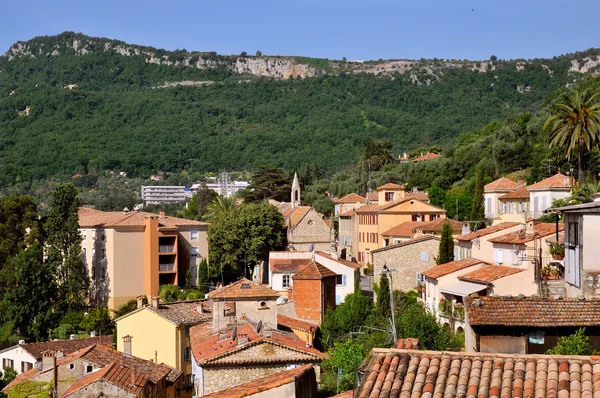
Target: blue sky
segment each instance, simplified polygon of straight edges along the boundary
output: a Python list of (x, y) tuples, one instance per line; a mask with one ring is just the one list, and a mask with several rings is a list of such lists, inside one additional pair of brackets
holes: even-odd
[(259, 49), (266, 55), (295, 55), (354, 60), (402, 58), (417, 59), (422, 58), (487, 59), (493, 54), (502, 59), (527, 58), (543, 58), (600, 46), (597, 24), (600, 19), (600, 0), (362, 0), (231, 1), (225, 0), (166, 1), (144, 0), (33, 0), (26, 2), (7, 1), (0, 8), (0, 53), (4, 53), (17, 40), (27, 40), (39, 35), (53, 35), (67, 30), (160, 48), (215, 51), (221, 54), (238, 54), (243, 51), (253, 54)]

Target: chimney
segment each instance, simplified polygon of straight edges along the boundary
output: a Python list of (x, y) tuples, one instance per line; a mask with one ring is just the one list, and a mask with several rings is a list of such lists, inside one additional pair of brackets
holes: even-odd
[(132, 367), (131, 371), (130, 376), (131, 374), (131, 383), (134, 387), (136, 385), (137, 373)]
[(246, 321), (246, 314), (244, 313), (241, 314), (241, 319), (242, 321)]
[(138, 309), (143, 307), (143, 302), (144, 296), (142, 295), (136, 297), (137, 301), (137, 307)]
[(92, 338), (96, 337), (96, 333), (95, 331), (91, 331), (90, 333), (90, 337)]
[(154, 297), (153, 295), (151, 299), (152, 301), (152, 307), (156, 309), (158, 309), (160, 304), (160, 296), (156, 295)]
[(222, 330), (220, 331), (219, 332), (219, 342), (227, 339), (228, 337), (227, 331), (226, 330)]
[(21, 345), (25, 344), (25, 340), (20, 340), (19, 339), (18, 344)]
[(201, 301), (199, 304), (198, 302), (196, 309), (198, 313), (203, 314), (204, 314), (204, 311), (203, 304)]
[(241, 333), (237, 335), (238, 345), (242, 345), (248, 343), (249, 340), (248, 335), (249, 334), (241, 334)]
[(70, 334), (69, 338), (70, 340), (74, 340), (75, 338), (75, 334)]
[(160, 211), (159, 214), (159, 218), (162, 219), (166, 218), (165, 213), (164, 211)]
[(132, 336), (128, 335), (127, 335), (123, 337), (124, 345), (123, 353), (128, 356), (132, 356)]
[(463, 235), (467, 234), (471, 232), (469, 223), (468, 222), (464, 222), (462, 228), (461, 234)]
[(288, 290), (288, 301), (293, 301), (293, 287), (289, 287)]
[(525, 186), (526, 186), (525, 182), (523, 178), (519, 178), (517, 182), (517, 186), (520, 188), (524, 187)]
[(42, 355), (42, 371), (45, 371), (49, 369), (55, 368), (56, 364), (56, 360), (55, 353), (52, 351), (44, 351)]

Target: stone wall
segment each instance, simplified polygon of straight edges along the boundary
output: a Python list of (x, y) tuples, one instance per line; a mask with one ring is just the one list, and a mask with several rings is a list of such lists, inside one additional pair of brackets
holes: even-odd
[[(417, 284), (416, 277), (416, 273), (422, 273), (436, 265), (435, 258), (438, 254), (439, 250), (439, 240), (435, 239), (430, 239), (425, 241), (407, 245), (403, 245), (372, 253), (374, 265), (374, 270), (375, 282), (379, 281), (384, 264), (392, 271), (394, 289), (403, 291), (414, 290)], [(421, 256), (421, 252), (427, 252), (427, 261), (422, 261)]]

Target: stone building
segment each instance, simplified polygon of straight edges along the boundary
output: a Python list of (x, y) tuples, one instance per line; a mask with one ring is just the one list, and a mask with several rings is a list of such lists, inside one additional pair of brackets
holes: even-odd
[(404, 241), (399, 243), (375, 250), (372, 252), (374, 268), (374, 273), (375, 281), (378, 281), (383, 271), (383, 266), (386, 265), (391, 270), (394, 289), (403, 291), (412, 290), (420, 283), (420, 275), (427, 270), (437, 265), (435, 259), (438, 256), (440, 239), (439, 237), (430, 235), (425, 235), (420, 237)]

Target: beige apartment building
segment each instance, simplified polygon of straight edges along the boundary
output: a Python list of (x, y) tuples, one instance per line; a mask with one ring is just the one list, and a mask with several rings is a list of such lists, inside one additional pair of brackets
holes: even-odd
[(99, 305), (105, 305), (113, 309), (140, 295), (151, 297), (157, 294), (160, 286), (166, 284), (184, 285), (187, 271), (190, 270), (193, 285), (197, 280), (198, 266), (203, 258), (208, 258), (207, 223), (144, 212), (105, 212), (82, 207), (79, 211), (80, 232), (82, 237), (82, 255), (89, 271), (91, 281), (92, 301)]

